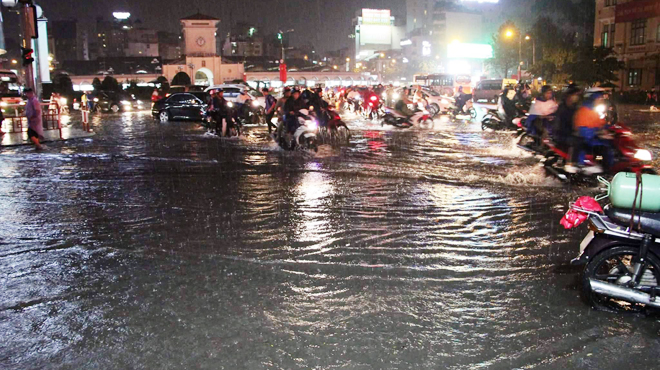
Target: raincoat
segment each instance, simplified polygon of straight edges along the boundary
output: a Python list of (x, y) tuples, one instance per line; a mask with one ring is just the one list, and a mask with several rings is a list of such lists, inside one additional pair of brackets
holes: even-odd
[(37, 98), (33, 96), (31, 99), (28, 99), (25, 110), (25, 114), (27, 118), (28, 123), (28, 127), (36, 132), (40, 136), (38, 137), (43, 137), (42, 109), (39, 102)]

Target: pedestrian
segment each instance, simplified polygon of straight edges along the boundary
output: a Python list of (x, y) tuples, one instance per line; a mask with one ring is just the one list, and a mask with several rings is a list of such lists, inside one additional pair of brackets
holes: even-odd
[(43, 138), (42, 110), (39, 102), (35, 95), (34, 91), (30, 88), (26, 88), (25, 93), (27, 98), (27, 102), (25, 110), (25, 114), (28, 122), (28, 129), (27, 131), (28, 137), (35, 145), (37, 150), (42, 150), (43, 148), (40, 142)]
[(268, 127), (269, 134), (272, 134), (272, 128), (278, 128), (271, 122), (275, 114), (275, 109), (277, 101), (269, 92), (268, 88), (263, 87), (262, 91), (265, 97), (266, 122)]

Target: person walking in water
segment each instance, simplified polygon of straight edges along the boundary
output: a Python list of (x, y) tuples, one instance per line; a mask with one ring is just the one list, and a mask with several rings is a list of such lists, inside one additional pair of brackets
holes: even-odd
[(28, 132), (27, 130), (28, 137), (35, 145), (37, 150), (42, 150), (43, 148), (40, 141), (43, 137), (42, 110), (39, 102), (35, 95), (34, 91), (29, 88), (25, 90), (27, 98), (27, 102), (25, 110), (25, 114), (28, 122)]

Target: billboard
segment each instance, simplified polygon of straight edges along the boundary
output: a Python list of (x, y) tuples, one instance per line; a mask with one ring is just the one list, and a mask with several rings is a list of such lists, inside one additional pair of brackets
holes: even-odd
[(634, 21), (640, 19), (646, 19), (660, 16), (660, 2), (656, 0), (647, 0), (643, 1), (635, 1), (616, 5), (615, 16), (615, 23), (622, 23)]
[(373, 25), (391, 25), (391, 11), (388, 9), (368, 9), (364, 8), (362, 11), (362, 25), (368, 24)]
[(455, 42), (448, 45), (448, 58), (453, 59), (489, 59), (493, 57), (493, 53), (492, 46), (488, 44), (484, 44), (462, 43)]

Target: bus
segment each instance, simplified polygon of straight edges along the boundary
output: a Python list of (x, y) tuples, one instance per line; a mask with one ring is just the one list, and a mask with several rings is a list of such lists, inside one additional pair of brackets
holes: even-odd
[(472, 90), (472, 84), (471, 77), (467, 75), (436, 74), (435, 74), (431, 74), (427, 75), (415, 75), (413, 78), (414, 84), (428, 87), (438, 92), (443, 95), (452, 96), (458, 91), (458, 88), (462, 86), (464, 94), (471, 94)]

